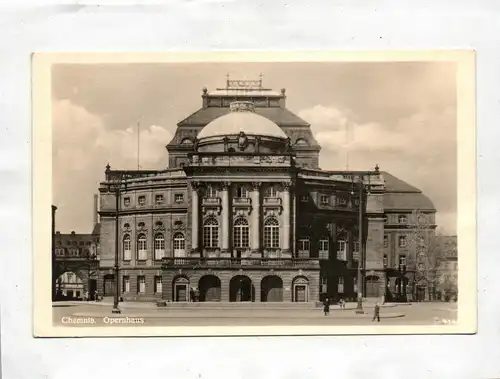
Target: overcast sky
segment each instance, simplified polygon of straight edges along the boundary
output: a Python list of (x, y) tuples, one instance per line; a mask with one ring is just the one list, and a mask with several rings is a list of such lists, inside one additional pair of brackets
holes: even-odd
[[(168, 161), (165, 146), (171, 139), (177, 123), (201, 107), (201, 90), (205, 86), (210, 90), (224, 86), (227, 72), (233, 79), (258, 79), (261, 72), (264, 77), (264, 86), (277, 90), (286, 88), (288, 108), (311, 124), (317, 139), (322, 146), (319, 165), (324, 169), (349, 169), (370, 170), (378, 163), (380, 168), (423, 190), (436, 205), (438, 227), (448, 234), (456, 234), (456, 96), (455, 65), (451, 63), (307, 63), (235, 63), (54, 65), (52, 73), (53, 121), (54, 134), (53, 161), (54, 204), (58, 206), (56, 228), (63, 233), (75, 232), (86, 233), (92, 230), (93, 196), (104, 176), (105, 165), (109, 162), (113, 169), (137, 169), (137, 122), (141, 123), (141, 142), (140, 164), (143, 169), (164, 169)], [(351, 132), (350, 138), (346, 132), (346, 124)]]

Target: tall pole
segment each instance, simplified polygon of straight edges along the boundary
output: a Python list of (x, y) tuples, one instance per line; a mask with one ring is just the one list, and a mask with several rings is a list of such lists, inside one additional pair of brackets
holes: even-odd
[(363, 292), (362, 287), (362, 273), (363, 251), (363, 178), (361, 174), (360, 178), (359, 189), (359, 209), (358, 230), (359, 234), (358, 238), (359, 242), (359, 257), (358, 261), (357, 284), (357, 303), (356, 314), (361, 314), (365, 312), (363, 310), (362, 299)]
[(139, 171), (140, 167), (140, 122), (138, 122), (137, 125), (137, 168)]
[(112, 313), (118, 314), (121, 313), (119, 306), (120, 287), (119, 280), (119, 215), (120, 193), (120, 181), (115, 189), (116, 210), (115, 213), (115, 267), (114, 265), (115, 273), (115, 292), (114, 305), (112, 311)]
[(52, 301), (56, 301), (56, 279), (57, 281), (56, 272), (57, 272), (56, 267), (55, 243), (55, 218), (57, 207), (54, 205), (51, 206), (52, 212), (52, 236), (51, 240), (52, 260)]

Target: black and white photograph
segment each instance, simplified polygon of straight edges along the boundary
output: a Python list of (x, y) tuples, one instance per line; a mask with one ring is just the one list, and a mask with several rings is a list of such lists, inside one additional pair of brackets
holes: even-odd
[(474, 157), (473, 81), (473, 52), (457, 51), (448, 53), (335, 54), (267, 60), (266, 53), (228, 53), (176, 59), (136, 55), (133, 60), (117, 54), (34, 54), (33, 68), (41, 67), (34, 94), (35, 210), (44, 224), (33, 226), (40, 242), (35, 245), (35, 336), (223, 334), (303, 334), (472, 333), (475, 329), (475, 268)]

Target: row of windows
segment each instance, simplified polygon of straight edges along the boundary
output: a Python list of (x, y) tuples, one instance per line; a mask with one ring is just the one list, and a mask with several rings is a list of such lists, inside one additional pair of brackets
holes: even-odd
[(68, 240), (64, 241), (58, 241), (60, 240), (56, 241), (56, 245), (66, 245), (71, 246), (69, 245), (76, 246), (90, 246), (92, 242), (90, 241), (72, 241)]
[[(176, 193), (178, 194), (174, 194), (174, 199), (175, 203), (184, 203), (184, 194), (180, 193)], [(160, 205), (164, 203), (164, 197), (162, 194), (158, 194), (156, 195), (155, 196), (155, 204)], [(142, 206), (146, 205), (146, 196), (144, 195), (140, 195), (137, 199), (139, 205)], [(124, 197), (124, 205), (126, 206), (130, 206), (131, 204), (131, 199), (129, 196), (125, 196), (127, 197)]]
[[(398, 239), (398, 246), (402, 248), (407, 247), (408, 245), (408, 241), (407, 236), (399, 236)], [(384, 247), (388, 247), (388, 236), (386, 235), (384, 236), (383, 245)]]
[[(142, 294), (146, 293), (146, 280), (145, 276), (137, 276), (137, 293)], [(131, 293), (130, 286), (130, 276), (122, 276), (122, 293)], [(154, 292), (158, 294), (162, 292), (162, 276), (154, 276)]]
[[(247, 186), (243, 185), (237, 185), (234, 189), (234, 195), (239, 198), (244, 198), (249, 197), (250, 193)], [(219, 197), (219, 191), (216, 187), (211, 185), (207, 185), (204, 194), (205, 197), (210, 198)], [(278, 198), (278, 192), (275, 186), (270, 186), (265, 189), (264, 193), (264, 197), (269, 198)]]
[[(154, 238), (154, 242), (155, 260), (161, 260), (165, 255), (165, 239), (163, 233), (157, 233)], [(137, 236), (137, 260), (147, 260), (147, 238), (145, 234), (142, 233)], [(185, 252), (185, 236), (181, 233), (176, 233), (173, 237), (173, 242), (174, 256), (184, 256)], [(129, 234), (126, 234), (123, 238), (123, 260), (132, 260), (131, 242), (131, 238)]]
[[(320, 201), (321, 205), (330, 205), (332, 204), (344, 206), (348, 204), (348, 198), (344, 196), (337, 196), (333, 197), (329, 195), (320, 195)], [(358, 204), (358, 200), (356, 198), (354, 202), (356, 206)]]

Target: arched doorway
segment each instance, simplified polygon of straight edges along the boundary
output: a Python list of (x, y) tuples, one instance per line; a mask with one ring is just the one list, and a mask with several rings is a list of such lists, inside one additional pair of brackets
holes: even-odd
[(189, 281), (188, 277), (180, 276), (176, 278), (175, 277), (172, 283), (173, 289), (173, 301), (176, 302), (188, 302), (189, 300), (189, 296), (190, 290), (189, 285)]
[(254, 301), (255, 297), (255, 290), (250, 278), (244, 275), (240, 275), (233, 277), (230, 281), (229, 287), (230, 291), (230, 302), (245, 302)]
[(200, 278), (198, 288), (199, 286), (199, 292), (200, 294), (199, 301), (206, 302), (220, 301), (221, 297), (221, 281), (217, 276), (213, 275), (205, 275)]
[(292, 297), (293, 295), (292, 301), (297, 302), (308, 302), (309, 300), (309, 282), (307, 278), (303, 277), (297, 277), (293, 280), (292, 291)]
[(379, 277), (375, 275), (369, 275), (371, 276), (367, 276), (365, 281), (366, 285), (366, 297), (379, 297), (380, 295), (380, 288)]
[(114, 276), (113, 274), (108, 274), (104, 276), (104, 286), (103, 290), (104, 290), (103, 296), (114, 296), (116, 291), (115, 281)]
[(270, 275), (263, 278), (261, 282), (261, 302), (283, 302), (283, 282), (281, 278), (275, 275)]

